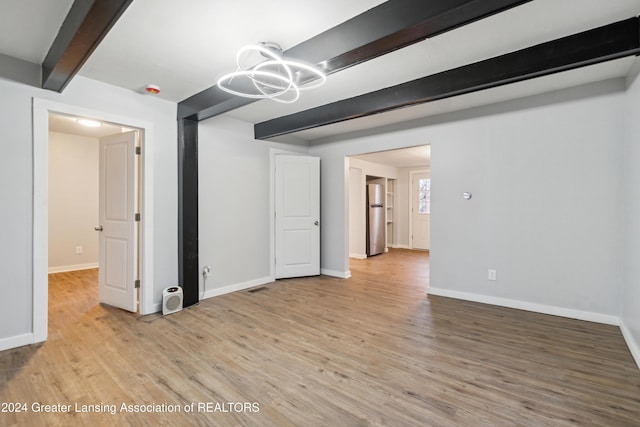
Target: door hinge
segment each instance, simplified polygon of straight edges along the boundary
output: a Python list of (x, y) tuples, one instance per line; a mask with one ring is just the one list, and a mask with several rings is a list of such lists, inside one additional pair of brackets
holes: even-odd
[(134, 288), (139, 289), (140, 287), (140, 280), (138, 279), (134, 281)]
[(140, 155), (141, 153), (141, 147), (136, 147), (135, 150), (136, 155)]
[(140, 213), (136, 213), (135, 216), (135, 218), (134, 218), (136, 222), (139, 222), (141, 220), (141, 216)]

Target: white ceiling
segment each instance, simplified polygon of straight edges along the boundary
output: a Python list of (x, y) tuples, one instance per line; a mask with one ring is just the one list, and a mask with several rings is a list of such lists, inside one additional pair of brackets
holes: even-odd
[[(598, 0), (535, 0), (523, 5), (475, 22), (457, 29), (366, 62), (329, 76), (323, 90), (311, 91), (293, 105), (265, 102), (254, 103), (230, 112), (233, 117), (254, 123), (314, 107), (408, 81), (510, 52), (634, 16), (640, 13), (640, 0), (617, 0), (613, 2)], [(626, 75), (627, 70), (621, 70), (620, 75)]]
[(48, 123), (49, 131), (67, 134), (90, 137), (98, 138), (132, 130), (132, 129), (123, 127), (119, 125), (105, 122), (100, 122), (102, 126), (96, 127), (90, 127), (80, 124), (77, 117), (68, 116), (60, 114), (49, 114)]
[(628, 57), (591, 66), (524, 81), (432, 102), (348, 121), (302, 131), (294, 133), (298, 137), (318, 144), (338, 140), (353, 136), (357, 136), (362, 132), (378, 132), (387, 127), (410, 127), (421, 124), (419, 119), (437, 115), (520, 98), (609, 79), (619, 78), (628, 74), (636, 57)]
[(352, 156), (350, 157), (373, 163), (402, 168), (410, 167), (415, 168), (421, 167), (426, 168), (430, 166), (430, 145), (423, 145), (402, 149), (391, 150)]
[[(134, 0), (81, 70), (80, 75), (139, 92), (149, 83), (160, 85), (159, 97), (177, 102), (215, 84), (218, 76), (235, 68), (235, 53), (242, 45), (264, 41), (278, 42), (285, 50), (381, 3), (377, 0), (324, 1), (298, 0), (224, 2), (207, 0)], [(255, 123), (393, 85), (638, 15), (640, 11), (640, 0), (536, 0), (329, 76), (326, 85), (316, 90), (304, 92), (296, 104), (280, 104), (265, 99), (226, 114), (244, 121)], [(634, 59), (625, 59), (404, 109), (300, 132), (295, 136), (318, 143), (336, 136), (448, 112), (601, 80), (626, 76)], [(0, 53), (37, 63), (42, 61), (71, 4), (72, 0), (0, 0)]]
[(141, 90), (147, 84), (157, 84), (161, 89), (160, 97), (177, 102), (214, 85), (220, 76), (236, 69), (236, 51), (245, 45), (263, 42), (275, 42), (286, 50), (330, 28), (383, 2), (382, 0), (324, 0), (320, 2), (305, 0), (251, 1), (171, 0), (134, 0), (81, 70), (80, 74), (91, 78), (134, 90)]
[(0, 53), (33, 63), (42, 63), (74, 0), (0, 0)]

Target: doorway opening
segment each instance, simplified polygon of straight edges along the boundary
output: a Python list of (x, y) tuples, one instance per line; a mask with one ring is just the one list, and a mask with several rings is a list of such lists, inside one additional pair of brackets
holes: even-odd
[(382, 185), (384, 195), (383, 199), (385, 224), (384, 229), (385, 252), (397, 249), (403, 250), (416, 249), (429, 250), (428, 244), (414, 247), (414, 234), (417, 224), (413, 224), (412, 209), (424, 209), (423, 204), (412, 198), (426, 196), (424, 192), (416, 195), (412, 190), (412, 180), (417, 172), (430, 174), (430, 144), (411, 147), (363, 154), (347, 157), (348, 170), (347, 181), (348, 232), (349, 256), (348, 264), (351, 271), (351, 259), (360, 266), (360, 260), (368, 258), (367, 241), (369, 234), (367, 229), (370, 223), (367, 219), (369, 208), (367, 200), (368, 184)]
[(93, 269), (97, 269), (97, 290), (100, 302), (133, 312), (139, 312), (138, 293), (140, 257), (139, 231), (140, 205), (140, 145), (143, 135), (141, 130), (99, 121), (88, 118), (49, 113), (48, 214), (48, 274)]
[[(138, 192), (135, 196), (139, 208), (140, 220), (133, 237), (140, 250), (126, 252), (127, 259), (132, 258), (139, 275), (139, 286), (136, 290), (139, 302), (132, 311), (138, 311), (141, 315), (159, 311), (153, 301), (153, 262), (152, 251), (144, 249), (153, 247), (152, 232), (153, 207), (152, 200), (152, 161), (150, 153), (146, 153), (145, 146), (149, 141), (153, 131), (153, 125), (148, 122), (60, 103), (34, 98), (33, 103), (34, 170), (33, 229), (33, 343), (46, 341), (48, 330), (48, 305), (49, 241), (49, 187), (50, 183), (49, 168), (49, 154), (56, 154), (50, 148), (50, 120), (65, 119), (77, 126), (76, 118), (90, 118), (106, 125), (116, 125), (120, 135), (124, 135), (122, 127), (141, 146), (140, 154), (129, 163), (135, 163), (139, 172), (137, 183)], [(95, 250), (91, 237), (87, 237), (86, 243), (71, 244), (71, 257), (76, 256), (80, 260), (84, 254), (89, 255), (91, 250)], [(83, 258), (82, 262), (66, 264), (57, 269), (90, 268), (97, 262)], [(89, 232), (99, 234), (94, 228), (100, 226), (94, 216)], [(77, 165), (70, 167), (72, 176), (81, 169)], [(73, 207), (69, 206), (66, 213), (70, 217), (74, 216)], [(105, 192), (114, 192), (112, 184)], [(99, 191), (94, 186), (92, 191)], [(110, 155), (111, 160), (116, 156)], [(61, 135), (60, 128), (56, 128)]]
[(410, 194), (409, 201), (409, 249), (424, 250), (430, 251), (430, 225), (431, 203), (431, 177), (429, 169), (411, 170), (409, 176)]

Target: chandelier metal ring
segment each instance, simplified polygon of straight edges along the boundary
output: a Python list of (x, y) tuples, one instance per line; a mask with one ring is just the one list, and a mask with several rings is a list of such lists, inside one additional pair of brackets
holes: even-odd
[[(234, 95), (257, 99), (265, 98), (284, 103), (293, 103), (300, 97), (300, 91), (319, 87), (326, 82), (326, 76), (318, 69), (310, 65), (297, 61), (282, 58), (279, 54), (280, 50), (276, 44), (250, 45), (242, 47), (236, 55), (237, 70), (226, 74), (219, 78), (217, 84), (219, 88)], [(234, 78), (245, 78), (250, 80), (256, 91), (250, 93), (246, 86), (238, 85), (233, 86)], [(259, 53), (265, 60), (253, 65), (247, 63), (251, 53)], [(295, 81), (303, 79), (302, 83)]]
[[(282, 95), (286, 92), (291, 89), (299, 93), (299, 88), (294, 85), (290, 85), (291, 81), (285, 76), (267, 71), (255, 70), (241, 70), (229, 73), (221, 77), (218, 82), (218, 86), (225, 91), (234, 95), (257, 99), (272, 98)], [(230, 82), (236, 77), (246, 77), (255, 83), (260, 81), (257, 77), (266, 77), (282, 81), (288, 85), (285, 90), (281, 90), (270, 94), (265, 92), (257, 86), (256, 86), (261, 93), (255, 94), (234, 90), (226, 84)]]

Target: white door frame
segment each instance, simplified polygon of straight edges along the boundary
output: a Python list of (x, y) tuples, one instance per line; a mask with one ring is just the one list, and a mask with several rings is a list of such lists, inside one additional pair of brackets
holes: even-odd
[[(315, 156), (303, 156), (297, 155), (276, 155), (276, 171), (275, 212), (276, 216), (275, 223), (275, 236), (276, 242), (275, 246), (276, 260), (280, 260), (281, 264), (275, 263), (275, 271), (276, 279), (311, 276), (320, 274), (320, 184), (320, 158)], [(298, 259), (302, 264), (288, 264), (292, 243), (286, 244), (287, 239), (284, 237), (290, 232), (299, 232), (303, 230), (309, 232), (307, 243), (312, 247), (306, 260)], [(290, 164), (306, 167), (306, 173), (311, 173), (309, 182), (304, 191), (298, 192), (285, 184), (292, 182), (284, 174)], [(291, 195), (295, 192), (295, 198), (306, 197), (309, 204), (306, 216), (299, 212), (300, 216), (293, 215), (289, 216), (286, 210), (285, 194)]]
[(414, 205), (413, 196), (413, 182), (415, 174), (420, 174), (425, 173), (430, 175), (430, 169), (431, 168), (412, 170), (409, 173), (409, 186), (408, 184), (409, 190), (409, 249), (413, 249), (413, 209)]
[(142, 254), (140, 272), (141, 285), (140, 290), (140, 313), (144, 315), (156, 311), (153, 302), (153, 165), (152, 150), (144, 149), (153, 145), (153, 123), (115, 114), (42, 99), (33, 97), (33, 104), (33, 265), (33, 343), (46, 341), (48, 329), (48, 153), (49, 149), (48, 126), (48, 113), (58, 113), (75, 116), (89, 117), (102, 121), (120, 124), (143, 130), (140, 179), (141, 203), (141, 229), (140, 250)]
[(269, 259), (270, 265), (270, 280), (275, 282), (275, 264), (276, 260), (275, 239), (275, 185), (276, 159), (276, 155), (299, 155), (304, 156), (309, 155), (306, 153), (274, 148), (269, 148), (270, 162), (270, 185), (269, 208), (270, 241), (269, 245), (270, 249)]

